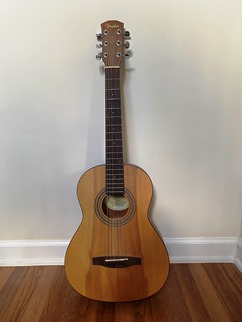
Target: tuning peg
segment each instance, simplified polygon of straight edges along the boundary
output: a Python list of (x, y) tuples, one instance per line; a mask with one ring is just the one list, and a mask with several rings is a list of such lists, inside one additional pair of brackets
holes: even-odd
[(96, 59), (99, 60), (102, 58), (102, 53), (101, 52), (96, 55)]
[(127, 49), (131, 46), (130, 45), (129, 41), (125, 41), (124, 44), (125, 49)]
[(102, 48), (102, 44), (101, 43), (97, 43), (96, 46), (96, 48)]
[(125, 31), (124, 34), (125, 39), (126, 38), (130, 37), (130, 32), (129, 31)]
[(131, 58), (129, 57), (131, 56), (130, 53), (125, 53), (124, 56), (125, 59)]
[(102, 34), (103, 33), (100, 32), (96, 33), (96, 36), (98, 40), (101, 40), (102, 38)]

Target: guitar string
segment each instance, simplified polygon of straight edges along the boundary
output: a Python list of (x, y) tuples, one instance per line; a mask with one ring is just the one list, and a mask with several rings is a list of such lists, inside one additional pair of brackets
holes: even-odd
[[(116, 131), (121, 133), (115, 133), (116, 139), (116, 151), (118, 151), (118, 155), (120, 159), (120, 152), (122, 152), (120, 145), (121, 141), (118, 140), (121, 139), (122, 132), (121, 115), (121, 90), (120, 71), (120, 67), (115, 70), (115, 78), (117, 85), (114, 87), (119, 89), (115, 92), (115, 97), (117, 98), (118, 97), (116, 106), (117, 108), (114, 113), (117, 113), (117, 118), (116, 118), (120, 131)], [(121, 226), (122, 225), (118, 224), (115, 229), (116, 229), (116, 249), (117, 247), (116, 252), (118, 256), (122, 255), (121, 250), (122, 252), (121, 244), (122, 240), (121, 235)], [(123, 173), (119, 170), (123, 168), (122, 167), (121, 163), (118, 161), (122, 161), (119, 159), (115, 161), (117, 162), (116, 168), (118, 169), (119, 178), (118, 183), (119, 181), (118, 187), (118, 191), (123, 190), (122, 187)], [(116, 44), (118, 43), (118, 39), (119, 37), (116, 33)], [(121, 219), (120, 218), (119, 215), (117, 220)], [(121, 180), (120, 177), (120, 172), (121, 174)], [(121, 197), (123, 196), (118, 196)]]
[[(107, 70), (106, 68), (105, 70), (105, 115), (106, 137), (106, 163), (105, 167), (106, 185), (106, 191), (105, 198), (107, 198), (108, 180), (108, 170), (107, 172), (108, 166), (107, 167), (108, 161), (108, 148), (109, 150), (108, 144), (107, 137), (108, 139), (109, 126), (107, 118), (108, 116), (108, 108), (107, 104), (108, 101), (106, 100), (108, 84), (107, 77), (108, 79)], [(106, 236), (107, 240), (107, 258), (109, 258), (109, 248), (110, 244), (109, 235), (109, 228), (110, 227), (106, 226), (106, 230), (107, 232)], [(104, 199), (104, 202), (106, 202), (105, 209), (106, 212), (108, 217), (108, 208), (106, 207), (107, 203), (107, 199)]]
[[(124, 179), (123, 175), (124, 175), (123, 171), (123, 157), (122, 136), (122, 114), (121, 93), (121, 81), (120, 68), (121, 67), (117, 68), (115, 78), (117, 83), (115, 87), (116, 88), (117, 86), (118, 90), (116, 93), (116, 97), (118, 97), (117, 103), (118, 102), (117, 116), (119, 131), (117, 131), (121, 133), (116, 133), (116, 138), (117, 148), (116, 148), (119, 154), (118, 164), (117, 167), (119, 175), (121, 172), (121, 181), (120, 179), (118, 180), (119, 184), (119, 190), (123, 191)], [(116, 245), (118, 250), (117, 253), (118, 256), (122, 255), (123, 256), (124, 255), (123, 250), (123, 240), (122, 229), (121, 225), (118, 224), (117, 228)], [(119, 36), (117, 35), (116, 43), (118, 43), (118, 40)], [(121, 159), (120, 157), (120, 152), (122, 157)], [(122, 39), (121, 41), (121, 47), (122, 45)], [(122, 197), (121, 194), (120, 197)]]
[[(108, 163), (110, 163), (110, 148), (108, 144), (108, 139), (110, 135), (110, 127), (109, 108), (109, 101), (107, 100), (108, 96), (109, 82), (109, 76), (108, 69), (105, 69), (106, 86), (105, 97), (106, 98), (105, 102), (106, 106), (106, 123), (108, 127), (106, 135), (106, 149), (107, 153), (106, 160), (106, 187), (107, 191), (106, 202), (106, 210), (108, 219), (110, 218), (109, 215), (108, 198), (109, 192), (108, 194), (109, 185), (109, 181), (110, 177), (109, 172), (109, 168)], [(111, 243), (110, 234), (110, 229), (109, 225), (107, 225), (108, 235), (107, 233), (108, 243), (108, 258), (110, 258), (110, 241)], [(107, 63), (108, 61), (108, 56), (107, 58)], [(107, 39), (108, 43), (110, 42)]]
[[(120, 131), (121, 133), (117, 135), (117, 146), (118, 144), (118, 147), (121, 142), (121, 147), (118, 148), (119, 152), (121, 151), (122, 152), (121, 157), (122, 155), (122, 160), (118, 160), (121, 161), (119, 164), (118, 168), (120, 173), (121, 171), (122, 177), (121, 184), (118, 185), (120, 186), (122, 191), (123, 191), (123, 179), (124, 181), (123, 174), (123, 168), (122, 164), (123, 160), (123, 156), (122, 139), (122, 115), (121, 88), (121, 80), (120, 69), (119, 67), (117, 71), (118, 73), (118, 86), (119, 90), (118, 93), (119, 101), (118, 99), (119, 105), (119, 111), (118, 115), (121, 116), (117, 119), (119, 120)], [(122, 229), (121, 225), (118, 225), (117, 231), (118, 231), (117, 241), (118, 245), (119, 252), (118, 256), (123, 255), (123, 251), (122, 246), (123, 240), (121, 231)], [(118, 138), (122, 140), (118, 142)], [(121, 169), (122, 171), (119, 170)]]

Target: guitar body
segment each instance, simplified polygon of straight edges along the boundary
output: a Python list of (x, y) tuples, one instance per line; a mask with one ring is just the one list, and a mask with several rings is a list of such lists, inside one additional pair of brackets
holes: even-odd
[[(159, 290), (166, 280), (169, 269), (169, 262), (166, 249), (162, 241), (148, 219), (148, 210), (152, 195), (152, 183), (147, 174), (141, 168), (131, 165), (124, 165), (125, 191), (130, 205), (124, 214), (122, 210), (116, 210), (114, 216), (107, 216), (103, 207), (105, 191), (105, 166), (101, 165), (90, 169), (80, 178), (77, 189), (78, 198), (83, 212), (83, 220), (72, 239), (67, 250), (65, 260), (65, 267), (67, 278), (74, 289), (81, 294), (89, 298), (102, 301), (115, 302), (131, 301), (146, 298)], [(105, 259), (111, 259), (105, 263)]]

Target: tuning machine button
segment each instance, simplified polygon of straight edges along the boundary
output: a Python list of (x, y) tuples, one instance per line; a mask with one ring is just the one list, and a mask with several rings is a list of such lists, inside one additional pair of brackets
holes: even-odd
[(127, 49), (131, 46), (130, 45), (129, 41), (125, 41), (124, 44), (125, 49)]
[(129, 57), (131, 56), (130, 53), (125, 53), (124, 56), (125, 59), (131, 58)]
[(101, 43), (97, 43), (96, 46), (96, 48), (102, 48), (102, 44)]
[(101, 52), (96, 55), (96, 59), (99, 60), (102, 58), (102, 53)]
[(130, 32), (128, 31), (124, 31), (124, 36), (125, 38), (129, 38), (130, 36)]
[(99, 40), (99, 42), (102, 38), (102, 33), (100, 32), (101, 33), (96, 33), (97, 40)]

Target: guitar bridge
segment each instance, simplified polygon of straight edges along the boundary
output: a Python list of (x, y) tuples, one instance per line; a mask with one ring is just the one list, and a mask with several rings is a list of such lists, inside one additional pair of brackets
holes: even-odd
[(92, 260), (92, 264), (94, 265), (98, 265), (111, 268), (122, 268), (129, 267), (135, 265), (141, 265), (141, 258), (137, 257), (123, 256), (103, 256), (99, 257), (94, 257)]

